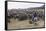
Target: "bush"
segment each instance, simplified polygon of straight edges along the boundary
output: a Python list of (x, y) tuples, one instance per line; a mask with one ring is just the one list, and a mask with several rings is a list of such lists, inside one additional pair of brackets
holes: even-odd
[(26, 20), (27, 18), (27, 16), (25, 14), (24, 16), (22, 15), (20, 16), (19, 17), (20, 22), (22, 20)]

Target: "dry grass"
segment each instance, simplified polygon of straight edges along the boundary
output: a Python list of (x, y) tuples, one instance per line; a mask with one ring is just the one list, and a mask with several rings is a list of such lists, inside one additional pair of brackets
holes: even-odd
[[(15, 29), (26, 28), (32, 28), (39, 27), (43, 27), (44, 26), (44, 22), (41, 18), (40, 21), (36, 22), (38, 24), (33, 23), (31, 24), (30, 25), (29, 20), (19, 21), (16, 19), (12, 18), (11, 20), (10, 18), (11, 23), (8, 23), (8, 29)], [(30, 19), (30, 21), (31, 21), (31, 20)]]

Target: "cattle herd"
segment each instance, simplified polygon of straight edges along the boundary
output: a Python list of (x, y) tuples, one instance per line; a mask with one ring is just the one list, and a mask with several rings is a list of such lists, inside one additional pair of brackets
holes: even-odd
[(8, 22), (10, 23), (10, 19), (12, 18), (17, 19), (20, 21), (27, 20), (27, 19), (31, 20), (32, 18), (33, 13), (37, 12), (35, 13), (37, 13), (37, 17), (42, 18), (40, 19), (45, 20), (44, 9), (29, 9), (31, 10), (27, 9), (10, 9), (12, 10), (7, 10), (7, 15), (8, 13), (7, 18)]

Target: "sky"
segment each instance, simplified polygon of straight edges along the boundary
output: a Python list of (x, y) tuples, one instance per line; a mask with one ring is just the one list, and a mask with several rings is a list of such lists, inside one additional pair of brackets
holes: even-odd
[(17, 8), (24, 9), (29, 8), (40, 7), (44, 5), (44, 4), (33, 3), (29, 3), (17, 2), (8, 2), (8, 9), (19, 9)]

